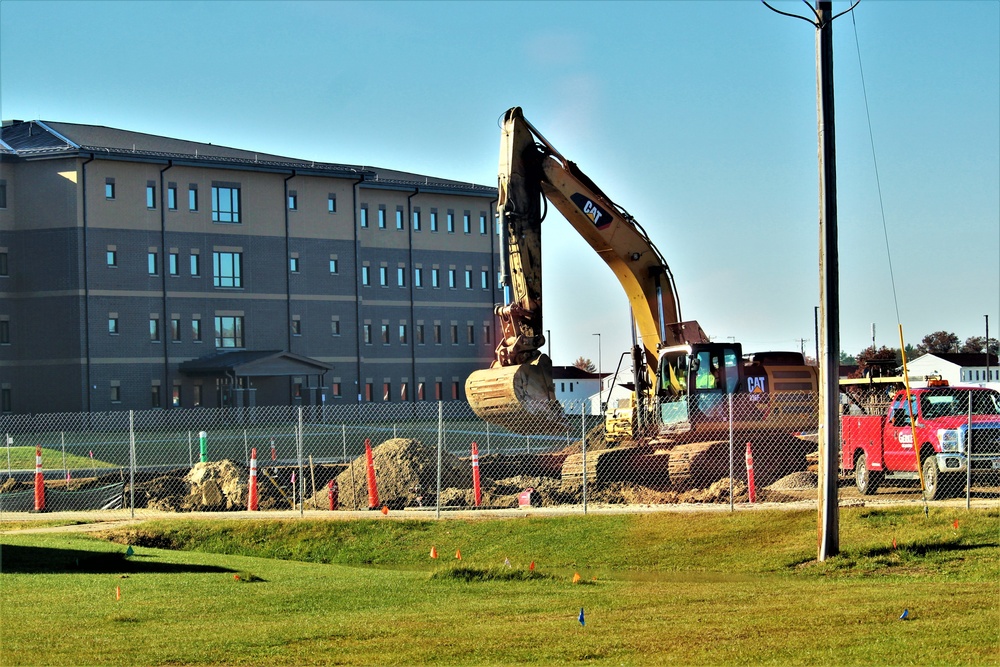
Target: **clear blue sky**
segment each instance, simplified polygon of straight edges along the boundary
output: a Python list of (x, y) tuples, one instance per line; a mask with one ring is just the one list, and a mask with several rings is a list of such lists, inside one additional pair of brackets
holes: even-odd
[[(813, 312), (819, 298), (815, 30), (803, 21), (779, 16), (756, 2), (64, 2), (0, 0), (0, 114), (5, 119), (40, 119), (97, 124), (316, 160), (378, 166), (495, 185), (500, 114), (518, 104), (533, 124), (646, 228), (674, 271), (685, 319), (698, 319), (711, 337), (741, 340), (746, 350), (814, 348)], [(1000, 2), (900, 2), (866, 0), (834, 24), (840, 230), (842, 348), (852, 354), (869, 345), (874, 322), (878, 344), (898, 345), (886, 239), (895, 273), (899, 316), (909, 343), (942, 328), (964, 338), (983, 334), (987, 313), (992, 335), (1000, 334)], [(567, 364), (584, 355), (610, 370), (630, 343), (627, 303), (611, 273), (554, 212), (545, 225), (545, 327), (551, 330), (554, 363)], [(778, 8), (802, 13), (806, 5), (784, 1)], [(858, 52), (867, 90), (866, 111)]]

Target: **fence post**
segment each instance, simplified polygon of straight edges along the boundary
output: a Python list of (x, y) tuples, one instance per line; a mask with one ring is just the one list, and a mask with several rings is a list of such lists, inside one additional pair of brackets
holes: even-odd
[(967, 471), (966, 480), (966, 509), (969, 510), (971, 503), (971, 488), (972, 448), (973, 440), (972, 417), (973, 411), (972, 400), (973, 392), (969, 391), (968, 424), (967, 431), (968, 435), (966, 451), (966, 467)]
[(443, 436), (443, 402), (438, 400), (438, 436), (437, 459), (436, 492), (436, 518), (440, 519), (441, 505), (441, 474), (442, 458)]
[(5, 433), (5, 441), (7, 450), (8, 468), (8, 478), (12, 477), (10, 448), (13, 442), (13, 438), (11, 437), (9, 433)]
[(188, 432), (189, 458), (189, 467), (193, 467), (193, 453), (192, 438), (192, 434), (190, 430)]
[(729, 487), (730, 509), (732, 513), (734, 510), (734, 500), (733, 496), (734, 488), (734, 448), (733, 425), (733, 401), (732, 394), (728, 393), (728, 411), (729, 433)]
[(134, 485), (135, 481), (136, 461), (135, 433), (134, 426), (134, 410), (129, 410), (129, 417), (130, 447), (130, 500), (131, 518), (135, 518), (135, 494)]
[(344, 459), (345, 463), (349, 466), (351, 474), (352, 496), (354, 500), (354, 511), (358, 510), (357, 495), (357, 489), (353, 461), (349, 462), (347, 461), (346, 448), (346, 425), (342, 423), (342, 442)]
[(299, 405), (298, 410), (297, 439), (297, 458), (300, 507), (300, 517), (304, 517), (304, 508), (305, 504), (304, 500), (305, 484), (303, 466), (303, 407)]
[(583, 469), (582, 482), (582, 488), (583, 508), (584, 514), (587, 514), (587, 466), (586, 453), (587, 449), (586, 434), (586, 419), (583, 405), (581, 405), (581, 432), (582, 454), (582, 465)]
[(244, 428), (244, 436), (245, 458), (245, 462), (249, 463), (249, 450), (247, 432), (247, 428)]
[(67, 466), (66, 462), (65, 431), (61, 431), (60, 434), (62, 452), (62, 456), (64, 469), (64, 477), (66, 481), (66, 491), (70, 491), (69, 486), (70, 477)]

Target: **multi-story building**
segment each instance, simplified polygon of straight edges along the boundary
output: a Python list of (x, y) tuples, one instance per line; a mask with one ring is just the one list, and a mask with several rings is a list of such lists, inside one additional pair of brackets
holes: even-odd
[(22, 413), (132, 409), (463, 399), (464, 378), (474, 369), (489, 365), (495, 345), (494, 303), (500, 300), (498, 247), (494, 224), (495, 188), (370, 167), (313, 162), (98, 126), (42, 121), (6, 121), (0, 132), (0, 411)]

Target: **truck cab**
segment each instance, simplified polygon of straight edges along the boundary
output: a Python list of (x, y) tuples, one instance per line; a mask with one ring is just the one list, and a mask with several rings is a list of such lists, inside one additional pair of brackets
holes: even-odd
[(883, 416), (846, 416), (842, 418), (842, 465), (845, 470), (853, 470), (857, 489), (864, 495), (875, 493), (882, 482), (889, 479), (919, 479), (922, 473), (927, 499), (946, 497), (964, 487), (967, 476), (1000, 475), (1000, 394), (990, 389), (966, 387), (951, 387), (944, 385), (911, 390), (908, 400), (906, 391), (898, 391)]

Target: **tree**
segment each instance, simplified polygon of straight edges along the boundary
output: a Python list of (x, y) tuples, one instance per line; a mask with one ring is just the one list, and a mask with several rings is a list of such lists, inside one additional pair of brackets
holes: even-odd
[(901, 362), (900, 354), (898, 349), (883, 346), (877, 349), (872, 345), (855, 355), (859, 368), (854, 377), (880, 377), (896, 375)]
[(841, 350), (839, 363), (845, 365), (854, 365), (857, 363), (855, 357), (847, 354), (845, 351)]
[(594, 373), (598, 371), (594, 363), (589, 359), (585, 358), (581, 356), (573, 364), (573, 366), (589, 373)]
[[(968, 353), (981, 354), (985, 352), (987, 345), (985, 336), (974, 336), (966, 339), (959, 352)], [(989, 343), (989, 352), (996, 355), (1000, 349), (1000, 342), (995, 338), (990, 338)]]
[(918, 354), (933, 354), (952, 353), (959, 352), (960, 348), (959, 338), (956, 334), (942, 330), (926, 335), (922, 340), (921, 344), (917, 346), (916, 350)]

